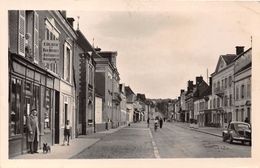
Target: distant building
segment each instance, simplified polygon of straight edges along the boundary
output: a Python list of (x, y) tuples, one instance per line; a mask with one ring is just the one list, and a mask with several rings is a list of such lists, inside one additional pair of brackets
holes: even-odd
[(128, 122), (134, 122), (134, 120), (136, 117), (134, 110), (134, 106), (136, 98), (136, 95), (135, 94), (130, 87), (131, 86), (127, 86), (125, 87), (126, 97), (126, 111), (129, 115), (129, 119)]
[(129, 114), (126, 109), (127, 109), (126, 106), (127, 100), (126, 102), (126, 97), (125, 84), (121, 84), (119, 85), (120, 89), (120, 98), (121, 96), (120, 108), (121, 112), (120, 113), (120, 125), (125, 125), (126, 123), (129, 119)]
[(112, 91), (111, 89), (112, 95), (112, 112), (110, 118), (112, 126), (112, 128), (115, 128), (119, 126), (120, 124), (120, 113), (121, 115), (120, 105), (121, 99), (119, 89), (119, 84), (120, 80), (119, 73), (117, 69), (116, 63), (117, 53), (116, 51), (97, 51), (97, 52), (100, 56), (108, 61), (110, 65), (109, 67), (110, 67), (112, 78)]
[(97, 131), (101, 131), (103, 130), (112, 128), (112, 113), (113, 109), (112, 108), (113, 88), (113, 68), (112, 64), (108, 58), (103, 58), (100, 56), (94, 56), (94, 59), (96, 63), (95, 80), (95, 88), (96, 94), (103, 98), (103, 105), (102, 118), (102, 122), (98, 124), (97, 122), (96, 127)]

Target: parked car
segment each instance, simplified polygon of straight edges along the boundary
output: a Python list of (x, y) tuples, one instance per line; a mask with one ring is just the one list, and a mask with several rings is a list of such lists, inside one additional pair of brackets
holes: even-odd
[(233, 121), (232, 123), (231, 121), (226, 130), (223, 130), (222, 134), (223, 140), (224, 142), (228, 140), (230, 142), (228, 143), (233, 143), (233, 141), (241, 141), (243, 145), (245, 142), (249, 142), (250, 146), (251, 144), (251, 128), (250, 124), (243, 122)]

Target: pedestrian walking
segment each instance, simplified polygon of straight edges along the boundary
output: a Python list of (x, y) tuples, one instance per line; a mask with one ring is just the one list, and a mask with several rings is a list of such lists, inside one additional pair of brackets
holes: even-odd
[(163, 119), (161, 117), (159, 121), (160, 123), (160, 128), (162, 128), (163, 123)]
[(32, 154), (34, 153), (38, 153), (38, 149), (39, 135), (39, 126), (38, 119), (37, 115), (38, 113), (36, 109), (32, 109), (34, 110), (31, 110), (30, 114), (27, 119), (28, 136), (28, 140), (30, 151), (28, 152)]
[(68, 146), (69, 146), (69, 141), (71, 134), (71, 130), (70, 121), (68, 120), (67, 119), (66, 124), (64, 130), (64, 139), (63, 144), (64, 146), (66, 141)]
[(155, 118), (154, 129), (156, 132), (158, 127), (158, 121), (159, 123), (158, 118)]
[(147, 123), (148, 128), (149, 127), (149, 123), (150, 119), (148, 116)]

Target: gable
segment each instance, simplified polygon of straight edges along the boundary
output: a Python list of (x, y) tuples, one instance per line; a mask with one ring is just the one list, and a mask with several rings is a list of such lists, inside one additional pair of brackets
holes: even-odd
[(217, 64), (215, 72), (217, 73), (218, 72), (225, 68), (227, 65), (222, 56), (220, 56)]

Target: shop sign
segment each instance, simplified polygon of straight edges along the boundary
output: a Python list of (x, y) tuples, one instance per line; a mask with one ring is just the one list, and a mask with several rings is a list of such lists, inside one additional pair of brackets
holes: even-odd
[(42, 43), (42, 51), (43, 61), (46, 62), (55, 62), (59, 60), (60, 56), (60, 42), (57, 40), (43, 40)]

